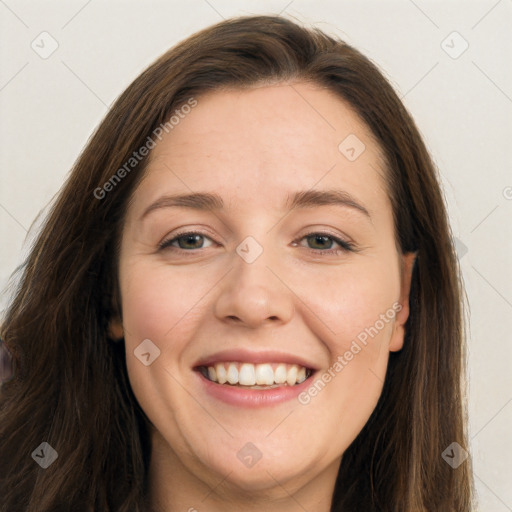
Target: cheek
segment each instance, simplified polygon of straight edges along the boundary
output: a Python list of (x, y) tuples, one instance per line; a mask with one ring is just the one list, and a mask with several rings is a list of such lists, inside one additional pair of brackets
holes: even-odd
[(360, 352), (358, 359), (368, 357), (375, 358), (380, 352), (381, 341), (389, 340), (396, 315), (396, 302), (399, 298), (399, 282), (398, 263), (392, 259), (383, 257), (362, 260), (352, 265), (334, 267), (327, 273), (323, 270), (321, 275), (311, 276), (307, 283), (315, 283), (315, 286), (304, 287), (300, 295), (306, 298), (305, 302), (328, 328), (327, 335), (324, 339), (332, 355), (336, 357), (350, 350), (353, 341), (367, 342), (365, 350)]
[[(182, 381), (181, 366), (181, 359), (184, 349), (196, 330), (199, 315), (204, 314), (201, 299), (207, 291), (186, 271), (171, 271), (167, 265), (143, 262), (141, 258), (125, 262), (120, 273), (124, 335), (126, 350), (126, 364), (131, 387), (139, 403), (153, 424), (161, 424), (162, 411), (171, 416), (166, 416), (167, 429), (176, 435), (173, 417), (178, 403), (182, 403), (181, 387), (175, 383)], [(139, 357), (146, 351), (150, 353), (148, 366)], [(143, 342), (146, 343), (143, 353), (139, 348)], [(149, 346), (145, 340), (151, 340)]]
[[(206, 293), (207, 282), (202, 286), (186, 272), (170, 272), (168, 266), (149, 264), (139, 261), (133, 264), (126, 264), (120, 271), (124, 335), (126, 350), (126, 363), (131, 384), (137, 398), (147, 407), (162, 400), (173, 400), (172, 375), (179, 376), (181, 358), (188, 341), (193, 337), (198, 325), (198, 320), (204, 313), (205, 302), (200, 300)], [(149, 351), (151, 363), (146, 366), (139, 357)], [(143, 351), (138, 347), (147, 347)]]
[(136, 343), (148, 338), (164, 349), (172, 339), (173, 345), (184, 339), (185, 332), (193, 328), (194, 320), (202, 310), (202, 305), (207, 303), (202, 300), (212, 285), (208, 280), (198, 279), (185, 269), (170, 271), (167, 265), (147, 265), (140, 262), (125, 268), (121, 273), (121, 277), (123, 305), (123, 323), (131, 342)]
[(323, 418), (323, 422), (336, 421), (336, 428), (344, 431), (344, 440), (355, 438), (369, 418), (379, 399), (385, 377), (389, 353), (388, 345), (393, 329), (397, 309), (392, 306), (399, 297), (399, 282), (398, 263), (393, 258), (384, 256), (360, 260), (355, 264), (334, 268), (324, 280), (315, 279), (309, 282), (323, 282), (324, 286), (312, 287), (305, 296), (311, 311), (318, 312), (322, 322), (330, 328), (323, 331), (322, 340), (330, 354), (330, 365), (316, 378), (303, 396), (302, 404), (311, 403)]

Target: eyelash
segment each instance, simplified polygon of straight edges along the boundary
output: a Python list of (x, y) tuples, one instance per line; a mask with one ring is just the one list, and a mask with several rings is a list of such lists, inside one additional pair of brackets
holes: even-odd
[[(342, 248), (340, 249), (330, 249), (326, 250), (307, 248), (314, 253), (330, 254), (337, 255), (349, 252), (356, 252), (356, 248), (354, 244), (336, 237), (329, 233), (313, 231), (313, 232), (308, 233), (300, 238), (293, 241), (295, 243), (314, 235), (330, 238)], [(189, 231), (187, 232), (179, 233), (171, 239), (166, 239), (159, 244), (159, 250), (170, 249), (186, 252), (190, 252), (202, 249), (202, 248), (188, 250), (169, 245), (179, 239), (187, 236), (196, 235), (211, 239), (210, 237), (200, 232)]]

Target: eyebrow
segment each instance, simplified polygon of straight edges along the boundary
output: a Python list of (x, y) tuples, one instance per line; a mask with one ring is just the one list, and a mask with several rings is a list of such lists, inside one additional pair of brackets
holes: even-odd
[[(370, 214), (366, 208), (355, 199), (352, 195), (345, 191), (336, 189), (331, 189), (327, 190), (315, 190), (297, 191), (293, 195), (289, 195), (284, 207), (290, 209), (311, 208), (324, 205), (337, 205), (351, 208), (362, 213), (371, 220)], [(221, 210), (224, 206), (224, 201), (217, 193), (195, 192), (197, 193), (171, 195), (167, 195), (160, 198), (150, 205), (143, 213), (140, 220), (144, 218), (151, 212), (161, 208), (180, 207), (203, 211), (214, 210)]]
[(352, 195), (345, 191), (336, 189), (331, 189), (327, 190), (309, 190), (296, 192), (286, 203), (287, 207), (291, 209), (298, 208), (307, 208), (324, 205), (338, 205), (352, 208), (362, 213), (371, 219), (369, 211), (352, 196)]

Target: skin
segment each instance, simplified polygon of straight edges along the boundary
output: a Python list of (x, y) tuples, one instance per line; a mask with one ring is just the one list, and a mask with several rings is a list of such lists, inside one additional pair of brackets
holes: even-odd
[[(380, 396), (390, 351), (402, 349), (414, 253), (403, 255), (396, 248), (391, 204), (385, 189), (382, 155), (368, 128), (341, 99), (317, 85), (301, 82), (206, 94), (198, 98), (198, 105), (151, 151), (149, 167), (130, 204), (123, 229), (119, 271), (123, 321), (112, 320), (112, 333), (125, 339), (128, 372), (133, 391), (152, 424), (153, 446), (149, 479), (151, 502), (155, 510), (170, 511), (329, 511), (338, 467), (343, 453), (366, 423)], [(200, 357), (225, 349), (244, 347), (254, 350), (275, 350), (303, 356), (323, 374), (348, 351), (356, 338), (396, 304), (402, 309), (348, 362), (305, 406), (294, 399), (274, 406), (248, 410), (221, 402), (204, 393), (192, 368)], [(292, 210), (284, 206), (287, 196), (299, 190), (325, 190), (331, 188), (343, 189), (368, 210), (371, 218), (354, 208), (341, 205), (324, 205)], [(140, 220), (148, 206), (165, 194), (200, 192), (217, 192), (224, 200), (223, 210), (201, 211), (183, 207), (157, 208)], [(177, 245), (160, 250), (158, 244), (177, 235), (179, 230), (205, 234), (189, 249)], [(236, 253), (236, 247), (249, 235), (261, 245), (263, 253), (250, 265)], [(367, 147), (355, 161), (349, 161), (337, 146), (350, 134), (355, 134)], [(144, 339), (149, 339), (162, 351), (152, 364), (144, 366), (133, 352)], [(236, 453), (249, 441), (259, 449), (263, 457), (250, 469), (240, 462)], [(326, 253), (341, 248), (332, 238), (320, 243), (305, 236), (320, 231), (353, 243), (358, 252)]]

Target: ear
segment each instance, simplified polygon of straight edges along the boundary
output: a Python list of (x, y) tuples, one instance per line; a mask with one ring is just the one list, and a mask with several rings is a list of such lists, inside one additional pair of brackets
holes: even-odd
[(118, 316), (110, 320), (108, 331), (108, 335), (112, 340), (117, 341), (121, 340), (124, 336), (124, 331), (122, 323)]
[(396, 309), (397, 313), (395, 319), (394, 329), (389, 346), (389, 350), (393, 352), (401, 350), (403, 346), (405, 334), (405, 324), (409, 316), (409, 299), (412, 276), (413, 269), (417, 254), (417, 252), (413, 253), (408, 253), (401, 255), (401, 288), (399, 304)]

